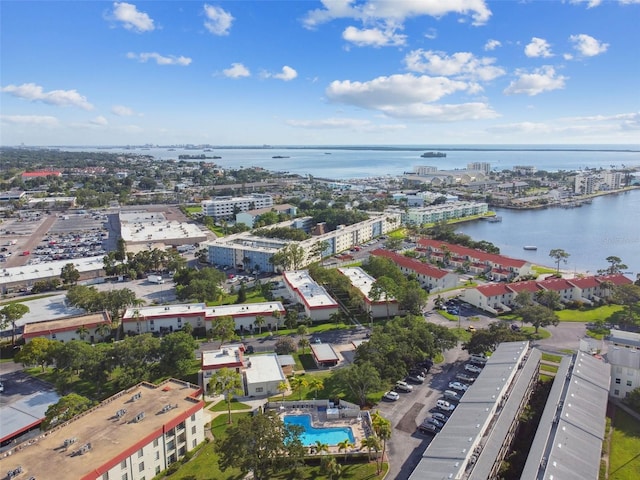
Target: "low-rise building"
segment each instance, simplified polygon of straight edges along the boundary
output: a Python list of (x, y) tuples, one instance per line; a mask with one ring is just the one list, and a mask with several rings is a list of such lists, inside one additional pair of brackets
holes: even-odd
[(251, 397), (271, 396), (279, 393), (279, 387), (282, 382), (286, 382), (286, 377), (280, 365), (277, 354), (267, 354), (265, 355), (254, 355), (249, 358), (244, 374), (246, 390), (247, 395)]
[(51, 477), (87, 480), (119, 479), (140, 480), (153, 478), (173, 463), (181, 459), (204, 440), (204, 403), (200, 398), (202, 391), (199, 387), (179, 380), (168, 380), (158, 385), (143, 383), (113, 396), (87, 411), (35, 438), (8, 451), (2, 461), (4, 472), (21, 466), (23, 478), (47, 479)]
[(607, 338), (607, 342), (610, 346), (615, 347), (619, 347), (623, 348), (640, 350), (640, 333), (630, 332), (614, 328), (610, 330), (610, 334)]
[(616, 398), (625, 398), (634, 390), (640, 387), (640, 349), (619, 347), (610, 347), (607, 352), (606, 358), (611, 367), (611, 382), (609, 392), (610, 395)]
[[(206, 307), (205, 316), (205, 324), (207, 331), (212, 328), (217, 319), (221, 317), (232, 317), (235, 322), (236, 330), (242, 332), (249, 331), (251, 332), (262, 329), (268, 330), (277, 329), (282, 325), (286, 311), (281, 302), (261, 302), (259, 303), (225, 305)], [(261, 317), (262, 321), (256, 322), (257, 317)]]
[(339, 361), (339, 358), (336, 352), (330, 344), (326, 343), (311, 343), (310, 348), (315, 364), (320, 368), (332, 367), (337, 365)]
[(423, 288), (426, 288), (433, 292), (456, 287), (459, 283), (459, 279), (457, 274), (441, 269), (415, 259), (384, 249), (376, 249), (371, 252), (371, 255), (388, 258), (396, 264), (405, 275), (414, 274), (417, 280)]
[(329, 320), (332, 315), (339, 312), (340, 308), (338, 304), (328, 293), (324, 288), (315, 282), (307, 270), (300, 270), (296, 271), (287, 271), (283, 272), (283, 276), (284, 284), (290, 296), (303, 306), (305, 313), (312, 321)]
[(297, 212), (297, 207), (289, 204), (278, 204), (268, 207), (261, 208), (240, 212), (235, 215), (236, 223), (244, 224), (251, 228), (253, 228), (257, 218), (266, 213), (273, 212), (295, 216)]
[(410, 208), (405, 211), (399, 211), (403, 224), (416, 225), (421, 225), (431, 223), (436, 223), (440, 221), (467, 217), (469, 216), (482, 215), (488, 213), (488, 204), (481, 202), (465, 202), (461, 201), (421, 207)]
[[(27, 344), (34, 338), (44, 338), (61, 342), (67, 342), (73, 340), (85, 340), (93, 344), (97, 341), (103, 340), (110, 332), (112, 321), (107, 311), (83, 315), (79, 315), (49, 320), (28, 323), (24, 326), (23, 337)], [(103, 326), (107, 326), (109, 330), (103, 330)]]
[(359, 267), (352, 268), (338, 268), (338, 271), (348, 279), (353, 287), (359, 292), (362, 300), (361, 305), (363, 309), (366, 313), (370, 314), (371, 318), (391, 317), (399, 314), (399, 307), (397, 299), (391, 297), (387, 298), (383, 292), (378, 299), (372, 298), (371, 291), (376, 279)]

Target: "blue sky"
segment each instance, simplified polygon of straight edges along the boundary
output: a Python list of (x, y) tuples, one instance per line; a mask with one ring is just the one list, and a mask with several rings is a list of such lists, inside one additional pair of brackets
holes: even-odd
[(640, 0), (489, 1), (477, 0), (274, 0), (114, 2), (90, 1), (5, 1), (0, 2), (0, 112), (2, 145), (43, 145), (208, 144), (218, 145), (485, 144), (640, 144)]

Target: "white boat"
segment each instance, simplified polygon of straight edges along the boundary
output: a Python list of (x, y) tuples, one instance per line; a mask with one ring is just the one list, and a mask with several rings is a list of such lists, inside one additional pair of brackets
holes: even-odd
[(524, 246), (523, 249), (526, 250), (537, 250), (537, 246)]

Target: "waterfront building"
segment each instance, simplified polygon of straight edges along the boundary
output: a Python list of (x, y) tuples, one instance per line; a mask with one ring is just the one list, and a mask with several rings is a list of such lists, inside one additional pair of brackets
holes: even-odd
[(473, 170), (482, 172), (485, 176), (489, 175), (491, 170), (491, 166), (489, 162), (472, 162), (467, 164), (467, 170)]
[(575, 176), (574, 183), (574, 193), (580, 195), (588, 195), (593, 194), (596, 190), (596, 179), (593, 173), (580, 173)]
[(534, 175), (537, 171), (537, 167), (529, 165), (528, 166), (522, 165), (517, 165), (512, 168), (513, 171), (518, 174), (524, 176), (530, 176)]
[(538, 426), (520, 479), (551, 479), (574, 480), (595, 479), (599, 477), (602, 448), (605, 437), (605, 426), (611, 370), (610, 366), (599, 359), (583, 352), (579, 352), (572, 356), (562, 358)]
[(608, 171), (603, 173), (603, 179), (599, 189), (604, 190), (613, 190), (621, 188), (623, 183), (623, 174), (620, 172), (612, 171)]
[(86, 340), (93, 345), (97, 340), (101, 340), (105, 337), (98, 333), (101, 326), (104, 325), (111, 327), (112, 320), (108, 312), (100, 312), (41, 321), (28, 323), (24, 327), (23, 338), (27, 344), (35, 338), (44, 338), (61, 342), (66, 342), (79, 339)]
[(474, 182), (483, 181), (487, 178), (487, 175), (481, 171), (473, 170), (431, 170), (434, 167), (419, 167), (412, 173), (405, 173), (403, 176), (404, 183), (411, 186), (419, 186), (424, 184), (428, 185), (437, 186), (467, 185)]
[(529, 275), (533, 273), (531, 263), (525, 260), (515, 259), (497, 254), (492, 254), (479, 250), (436, 240), (422, 238), (418, 240), (417, 250), (425, 252), (427, 258), (457, 267), (468, 269), (471, 274), (485, 274), (495, 281), (510, 281), (518, 277)]
[(324, 288), (315, 282), (307, 270), (300, 270), (296, 271), (286, 271), (282, 273), (284, 284), (291, 298), (303, 306), (305, 315), (313, 321), (325, 320), (329, 320), (332, 315), (339, 312), (340, 308), (338, 304), (328, 293)]
[(367, 273), (360, 267), (353, 267), (351, 268), (338, 268), (337, 270), (349, 280), (351, 284), (359, 293), (362, 300), (361, 305), (364, 311), (373, 318), (378, 318), (395, 316), (400, 313), (397, 299), (390, 297), (388, 299), (384, 293), (377, 299), (371, 298), (371, 289), (376, 279)]
[(202, 391), (199, 387), (180, 380), (171, 379), (156, 385), (144, 382), (109, 398), (87, 411), (29, 441), (14, 447), (6, 452), (2, 463), (5, 471), (22, 467), (21, 477), (43, 479), (54, 477), (87, 480), (124, 479), (131, 480), (151, 479), (180, 459), (205, 439)]
[(223, 219), (232, 219), (238, 212), (266, 208), (273, 206), (273, 200), (272, 196), (267, 194), (254, 193), (248, 196), (238, 197), (225, 196), (203, 201), (201, 202), (203, 215), (212, 217), (216, 220)]
[(376, 256), (388, 258), (399, 267), (404, 275), (414, 274), (421, 287), (429, 289), (430, 292), (434, 292), (457, 287), (459, 282), (458, 275), (412, 258), (384, 249), (376, 249), (371, 252), (371, 256)]
[(455, 219), (478, 215), (482, 215), (488, 213), (488, 204), (483, 202), (472, 202), (460, 201), (415, 208), (408, 208), (406, 211), (402, 210), (387, 210), (396, 212), (400, 214), (402, 223), (410, 225), (421, 225), (430, 223), (434, 223), (445, 220)]
[(572, 279), (554, 278), (538, 281), (525, 281), (509, 283), (492, 283), (465, 290), (462, 294), (463, 300), (476, 307), (494, 314), (511, 310), (514, 304), (514, 300), (518, 293), (525, 291), (531, 292), (534, 302), (536, 293), (547, 290), (554, 291), (558, 293), (562, 302), (565, 303), (573, 301), (587, 304), (591, 304), (595, 301), (608, 298), (611, 294), (608, 284), (619, 285), (632, 284), (631, 280), (619, 274), (613, 275), (583, 277)]

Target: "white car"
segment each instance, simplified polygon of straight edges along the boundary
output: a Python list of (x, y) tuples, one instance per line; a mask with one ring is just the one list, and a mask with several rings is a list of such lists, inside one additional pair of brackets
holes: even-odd
[(412, 392), (413, 390), (413, 386), (404, 381), (397, 381), (395, 387), (395, 391), (400, 390), (406, 392)]
[(466, 391), (468, 387), (468, 385), (458, 382), (450, 382), (449, 384), (449, 388), (455, 390), (462, 391)]
[(397, 392), (393, 391), (387, 391), (383, 396), (384, 399), (391, 401), (396, 401), (399, 399), (399, 395)]
[(471, 364), (466, 364), (464, 368), (466, 369), (464, 370), (474, 373), (481, 373), (482, 371), (483, 370), (479, 367), (475, 365)]

